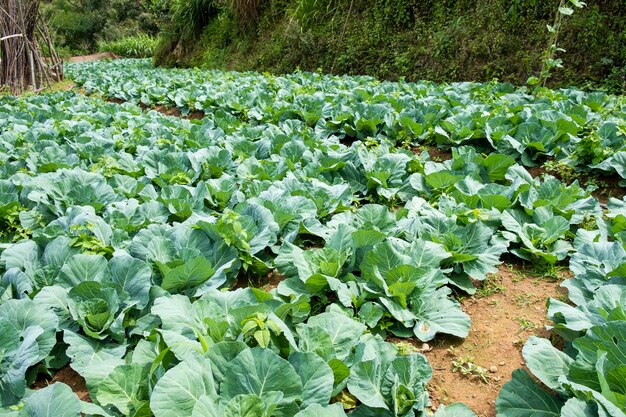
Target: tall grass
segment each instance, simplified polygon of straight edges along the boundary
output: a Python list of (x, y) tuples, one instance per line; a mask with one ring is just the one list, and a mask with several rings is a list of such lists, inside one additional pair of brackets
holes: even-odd
[(157, 41), (154, 37), (144, 34), (139, 34), (139, 35), (123, 38), (119, 40), (107, 42), (100, 42), (97, 49), (101, 52), (112, 52), (123, 57), (138, 58), (145, 58), (153, 56)]
[(297, 20), (302, 28), (307, 28), (315, 24), (316, 21), (322, 20), (326, 20), (328, 16), (333, 15), (337, 12), (341, 5), (341, 0), (295, 0), (291, 10), (291, 18)]
[(171, 13), (172, 29), (186, 39), (191, 39), (198, 35), (211, 19), (217, 15), (219, 11), (219, 0), (174, 0), (171, 5)]

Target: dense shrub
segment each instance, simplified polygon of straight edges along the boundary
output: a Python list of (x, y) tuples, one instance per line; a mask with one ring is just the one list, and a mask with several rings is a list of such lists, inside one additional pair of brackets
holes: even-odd
[(41, 3), (42, 12), (48, 23), (56, 46), (63, 56), (80, 55), (95, 52), (98, 48), (100, 42), (109, 42), (140, 34), (156, 35), (163, 23), (168, 20), (166, 15), (169, 11), (169, 2), (162, 0), (82, 0), (78, 1), (68, 0), (48, 0)]

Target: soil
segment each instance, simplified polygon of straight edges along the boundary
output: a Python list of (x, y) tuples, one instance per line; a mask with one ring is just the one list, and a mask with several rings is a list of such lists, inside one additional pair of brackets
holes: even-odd
[(234, 284), (232, 288), (233, 290), (247, 288), (257, 288), (262, 290), (268, 292), (278, 287), (279, 283), (285, 279), (285, 277), (279, 273), (277, 269), (273, 269), (264, 277), (259, 277), (252, 280), (248, 278), (240, 276)]
[(418, 146), (411, 149), (414, 154), (419, 154), (423, 152), (423, 151), (427, 151), (430, 155), (430, 159), (435, 162), (441, 162), (446, 161), (452, 159), (452, 152), (449, 150), (443, 150), (435, 146)]
[(37, 381), (33, 387), (33, 389), (40, 389), (57, 382), (61, 382), (67, 384), (77, 395), (80, 400), (88, 402), (92, 402), (91, 401), (84, 379), (75, 371), (70, 366), (66, 366), (57, 372), (52, 379), (41, 379)]
[[(544, 328), (548, 321), (546, 314), (546, 300), (551, 297), (558, 298), (564, 294), (564, 290), (559, 287), (559, 281), (534, 276), (518, 265), (513, 267), (502, 265), (497, 273), (485, 282), (486, 286), (473, 297), (463, 299), (461, 303), (464, 311), (471, 316), (471, 329), (467, 339), (439, 339), (429, 344), (432, 350), (424, 352), (433, 367), (433, 378), (429, 386), (430, 395), (434, 410), (441, 404), (462, 402), (469, 406), (480, 417), (495, 417), (495, 400), (504, 383), (510, 380), (512, 372), (524, 365), (521, 350), (525, 341), (532, 335), (548, 337), (550, 333)], [(483, 368), (487, 383), (483, 382), (477, 375), (465, 376), (458, 372), (453, 372), (453, 361), (471, 359), (473, 363)], [(417, 348), (427, 347), (416, 341)]]
[(279, 283), (285, 279), (285, 277), (276, 270), (274, 270), (268, 274), (265, 281), (263, 286), (260, 288), (264, 291), (268, 292), (278, 287)]

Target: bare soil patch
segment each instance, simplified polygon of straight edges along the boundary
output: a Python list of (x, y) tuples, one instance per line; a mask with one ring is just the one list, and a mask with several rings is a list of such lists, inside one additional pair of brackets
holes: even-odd
[(414, 154), (419, 154), (424, 151), (427, 151), (429, 155), (431, 160), (435, 162), (441, 162), (446, 161), (452, 159), (452, 152), (449, 150), (443, 150), (435, 146), (428, 146), (424, 145), (422, 146), (418, 146), (411, 149)]
[(86, 385), (85, 380), (75, 371), (69, 366), (65, 366), (56, 373), (52, 379), (42, 379), (37, 381), (33, 387), (33, 389), (40, 389), (57, 382), (62, 382), (69, 386), (81, 401), (91, 402), (91, 400)]
[[(549, 333), (545, 327), (549, 322), (546, 316), (546, 300), (551, 297), (556, 299), (564, 294), (557, 281), (534, 276), (524, 269), (502, 265), (498, 273), (485, 282), (485, 286), (474, 297), (462, 299), (463, 310), (470, 315), (472, 321), (469, 336), (465, 339), (446, 339), (436, 340), (431, 344), (432, 350), (424, 352), (433, 367), (433, 378), (429, 386), (429, 390), (434, 410), (440, 405), (456, 402), (463, 402), (473, 409), (479, 417), (495, 417), (495, 400), (504, 383), (510, 380), (511, 373), (524, 365), (521, 350), (528, 337), (533, 335), (548, 337)], [(470, 363), (482, 367), (484, 372), (475, 371), (463, 376), (459, 369), (454, 373), (454, 362), (466, 367)], [(423, 344), (415, 343), (420, 349)], [(481, 374), (487, 381), (483, 381)]]

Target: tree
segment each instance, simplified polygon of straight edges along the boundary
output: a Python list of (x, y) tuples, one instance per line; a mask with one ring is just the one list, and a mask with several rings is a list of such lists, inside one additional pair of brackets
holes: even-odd
[(54, 51), (47, 28), (39, 12), (39, 0), (0, 0), (0, 85), (8, 87), (12, 94), (18, 94), (30, 87), (37, 90), (54, 81), (60, 81), (63, 77), (63, 64)]

